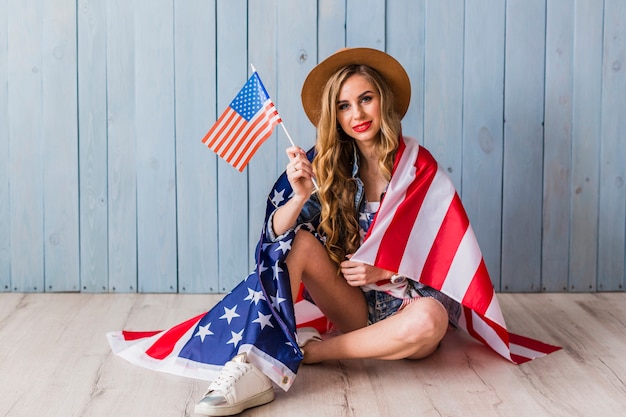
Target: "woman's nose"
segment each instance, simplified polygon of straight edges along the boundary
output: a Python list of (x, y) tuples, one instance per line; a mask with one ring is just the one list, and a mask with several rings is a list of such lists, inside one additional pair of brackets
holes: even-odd
[(362, 107), (357, 105), (358, 106), (353, 106), (353, 117), (356, 119), (358, 119), (362, 117), (364, 113)]

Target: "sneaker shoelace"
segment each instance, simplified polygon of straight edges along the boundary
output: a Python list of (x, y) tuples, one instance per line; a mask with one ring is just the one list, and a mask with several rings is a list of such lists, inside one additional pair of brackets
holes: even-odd
[(230, 388), (234, 385), (237, 380), (249, 370), (249, 365), (245, 363), (227, 362), (217, 379), (212, 382), (209, 387), (206, 395), (213, 393), (211, 392), (223, 393), (227, 393)]

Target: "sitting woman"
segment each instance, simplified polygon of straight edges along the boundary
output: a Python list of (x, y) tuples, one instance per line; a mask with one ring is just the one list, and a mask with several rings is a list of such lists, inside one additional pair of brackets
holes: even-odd
[[(456, 324), (461, 312), (460, 304), (435, 289), (403, 276), (396, 270), (381, 268), (352, 257), (368, 237), (368, 231), (376, 217), (381, 201), (385, 198), (400, 152), (409, 144), (416, 149), (414, 141), (401, 135), (401, 121), (407, 110), (411, 94), (409, 79), (404, 69), (394, 58), (380, 51), (364, 48), (340, 50), (316, 66), (307, 77), (302, 90), (302, 99), (306, 114), (317, 128), (315, 155), (311, 163), (303, 149), (289, 146), (286, 151), (289, 159), (285, 172), (293, 193), (288, 202), (275, 209), (268, 219), (266, 233), (275, 241), (301, 224), (313, 224), (310, 228), (298, 228), (286, 259), (293, 301), (297, 299), (303, 284), (305, 297), (314, 303), (334, 325), (339, 334), (323, 339), (310, 330), (304, 338), (300, 333), (299, 343), (303, 352), (303, 363), (315, 363), (328, 360), (367, 358), (384, 359), (420, 359), (432, 354), (446, 333), (449, 323)], [(197, 413), (208, 415), (232, 415), (250, 407), (263, 404), (273, 399), (273, 389), (268, 377), (243, 358), (236, 358), (225, 366), (224, 370), (195, 409)]]

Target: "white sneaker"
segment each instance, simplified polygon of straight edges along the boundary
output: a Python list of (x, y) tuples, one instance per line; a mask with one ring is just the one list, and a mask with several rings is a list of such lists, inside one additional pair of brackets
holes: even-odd
[(297, 329), (296, 334), (299, 348), (301, 348), (305, 345), (310, 341), (314, 341), (321, 342), (322, 340), (319, 332), (313, 327), (303, 327)]
[(242, 353), (227, 362), (216, 380), (211, 383), (206, 394), (195, 406), (195, 413), (210, 416), (228, 416), (240, 413), (245, 409), (269, 403), (275, 398), (271, 380), (246, 360), (246, 354)]

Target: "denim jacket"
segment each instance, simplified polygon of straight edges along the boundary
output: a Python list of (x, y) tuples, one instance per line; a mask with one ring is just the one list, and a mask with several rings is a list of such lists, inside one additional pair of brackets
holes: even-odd
[[(279, 240), (299, 225), (309, 223), (316, 231), (319, 224), (321, 212), (321, 206), (318, 194), (314, 193), (304, 205), (294, 225), (282, 235), (276, 236), (273, 229), (273, 217), (276, 211), (272, 212), (268, 219), (267, 226), (267, 236), (274, 242)], [(365, 203), (364, 194), (364, 185), (358, 175), (359, 169), (359, 154), (356, 146), (353, 145), (352, 177), (357, 186), (357, 190), (355, 194), (354, 204), (355, 210), (360, 210)]]

